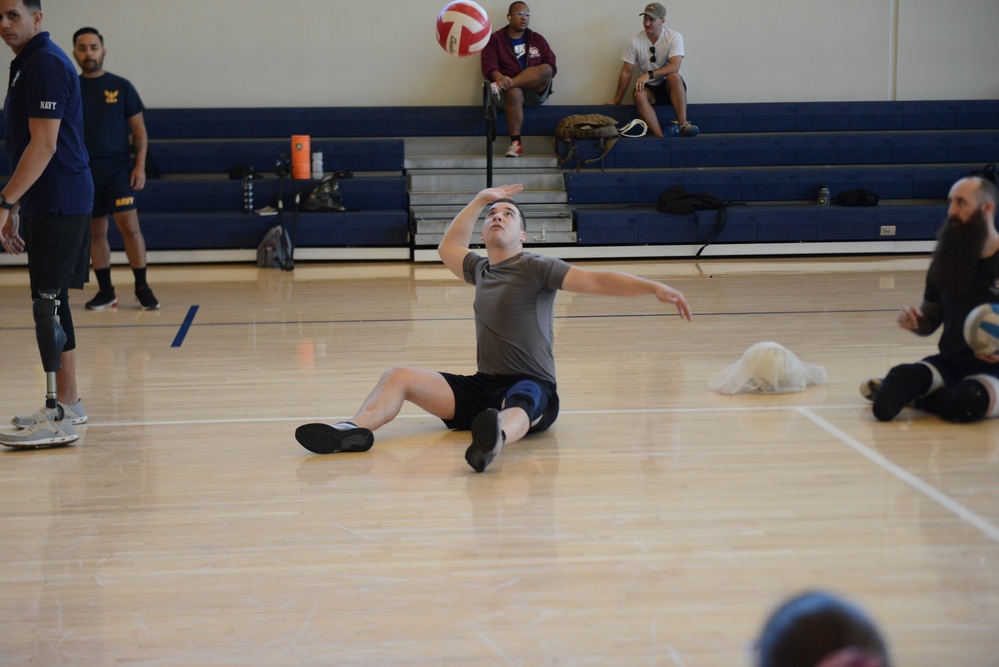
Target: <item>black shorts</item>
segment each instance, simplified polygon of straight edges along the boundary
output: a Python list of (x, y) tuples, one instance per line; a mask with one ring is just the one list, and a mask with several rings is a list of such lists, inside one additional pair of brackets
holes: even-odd
[[(534, 433), (546, 430), (556, 421), (559, 409), (559, 401), (555, 386), (547, 381), (527, 375), (518, 375), (500, 376), (477, 373), (472, 376), (464, 376), (445, 373), (441, 373), (453, 391), (455, 400), (455, 414), (452, 420), (443, 420), (448, 429), (469, 430), (472, 422), (477, 415), (489, 408), (501, 409), (507, 393), (518, 381), (529, 380), (538, 384), (547, 399), (547, 406), (538, 423), (531, 426), (528, 432)], [(532, 423), (538, 416), (531, 416)]]
[(89, 279), (91, 214), (85, 213), (76, 215), (47, 214), (37, 215), (23, 220), (28, 256), (28, 263), (31, 288), (36, 291), (57, 293), (67, 288), (82, 289)]
[(112, 167), (92, 164), (91, 170), (94, 186), (93, 218), (100, 218), (112, 214), (137, 208), (137, 193), (130, 187), (131, 169), (129, 165), (120, 165)]
[[(671, 105), (671, 101), (665, 79), (662, 83), (654, 86), (646, 86), (646, 89), (651, 91), (655, 99), (653, 105)], [(687, 86), (681, 75), (681, 81), (683, 81), (684, 89), (686, 92)]]
[(946, 386), (951, 386), (973, 375), (984, 375), (999, 379), (999, 365), (975, 359), (974, 366), (968, 366), (957, 363), (941, 355), (937, 354), (924, 358), (923, 363), (930, 365), (938, 371)]

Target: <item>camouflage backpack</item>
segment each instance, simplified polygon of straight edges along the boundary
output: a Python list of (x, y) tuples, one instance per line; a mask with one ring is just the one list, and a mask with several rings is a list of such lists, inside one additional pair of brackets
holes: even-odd
[[(559, 164), (564, 164), (575, 155), (577, 161), (577, 171), (582, 164), (589, 164), (602, 161), (621, 137), (640, 137), (645, 135), (648, 128), (646, 123), (639, 119), (633, 120), (622, 128), (617, 127), (618, 121), (608, 116), (597, 114), (576, 114), (565, 117), (557, 124), (553, 143), (556, 153), (559, 154), (559, 140), (566, 144), (566, 158), (559, 158)], [(584, 159), (576, 152), (577, 147), (576, 139), (598, 139), (603, 150), (596, 158)], [(640, 134), (626, 134), (637, 126), (642, 128)]]
[(301, 210), (307, 212), (346, 212), (339, 184), (334, 176), (329, 176), (322, 180), (302, 203)]

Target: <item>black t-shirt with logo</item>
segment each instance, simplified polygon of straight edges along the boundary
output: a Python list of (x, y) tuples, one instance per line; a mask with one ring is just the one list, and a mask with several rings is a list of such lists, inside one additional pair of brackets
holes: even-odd
[(84, 138), (92, 164), (107, 166), (123, 163), (130, 165), (132, 147), (129, 138), (131, 132), (128, 119), (145, 110), (138, 93), (129, 81), (106, 71), (102, 76), (94, 78), (80, 77), (84, 124)]

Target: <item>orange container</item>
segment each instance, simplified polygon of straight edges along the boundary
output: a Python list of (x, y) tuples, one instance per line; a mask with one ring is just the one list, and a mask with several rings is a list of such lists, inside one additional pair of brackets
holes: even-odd
[(311, 140), (310, 135), (292, 135), (291, 140), (291, 158), (293, 177), (297, 179), (309, 179), (311, 176)]

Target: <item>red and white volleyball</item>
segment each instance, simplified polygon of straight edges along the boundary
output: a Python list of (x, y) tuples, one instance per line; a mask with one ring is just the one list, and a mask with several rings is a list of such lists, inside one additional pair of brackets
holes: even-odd
[(459, 0), (447, 4), (438, 15), (436, 25), (437, 40), (443, 49), (455, 57), (465, 57), (479, 52), (486, 46), (491, 33), (491, 23), (485, 10), (472, 0)]

